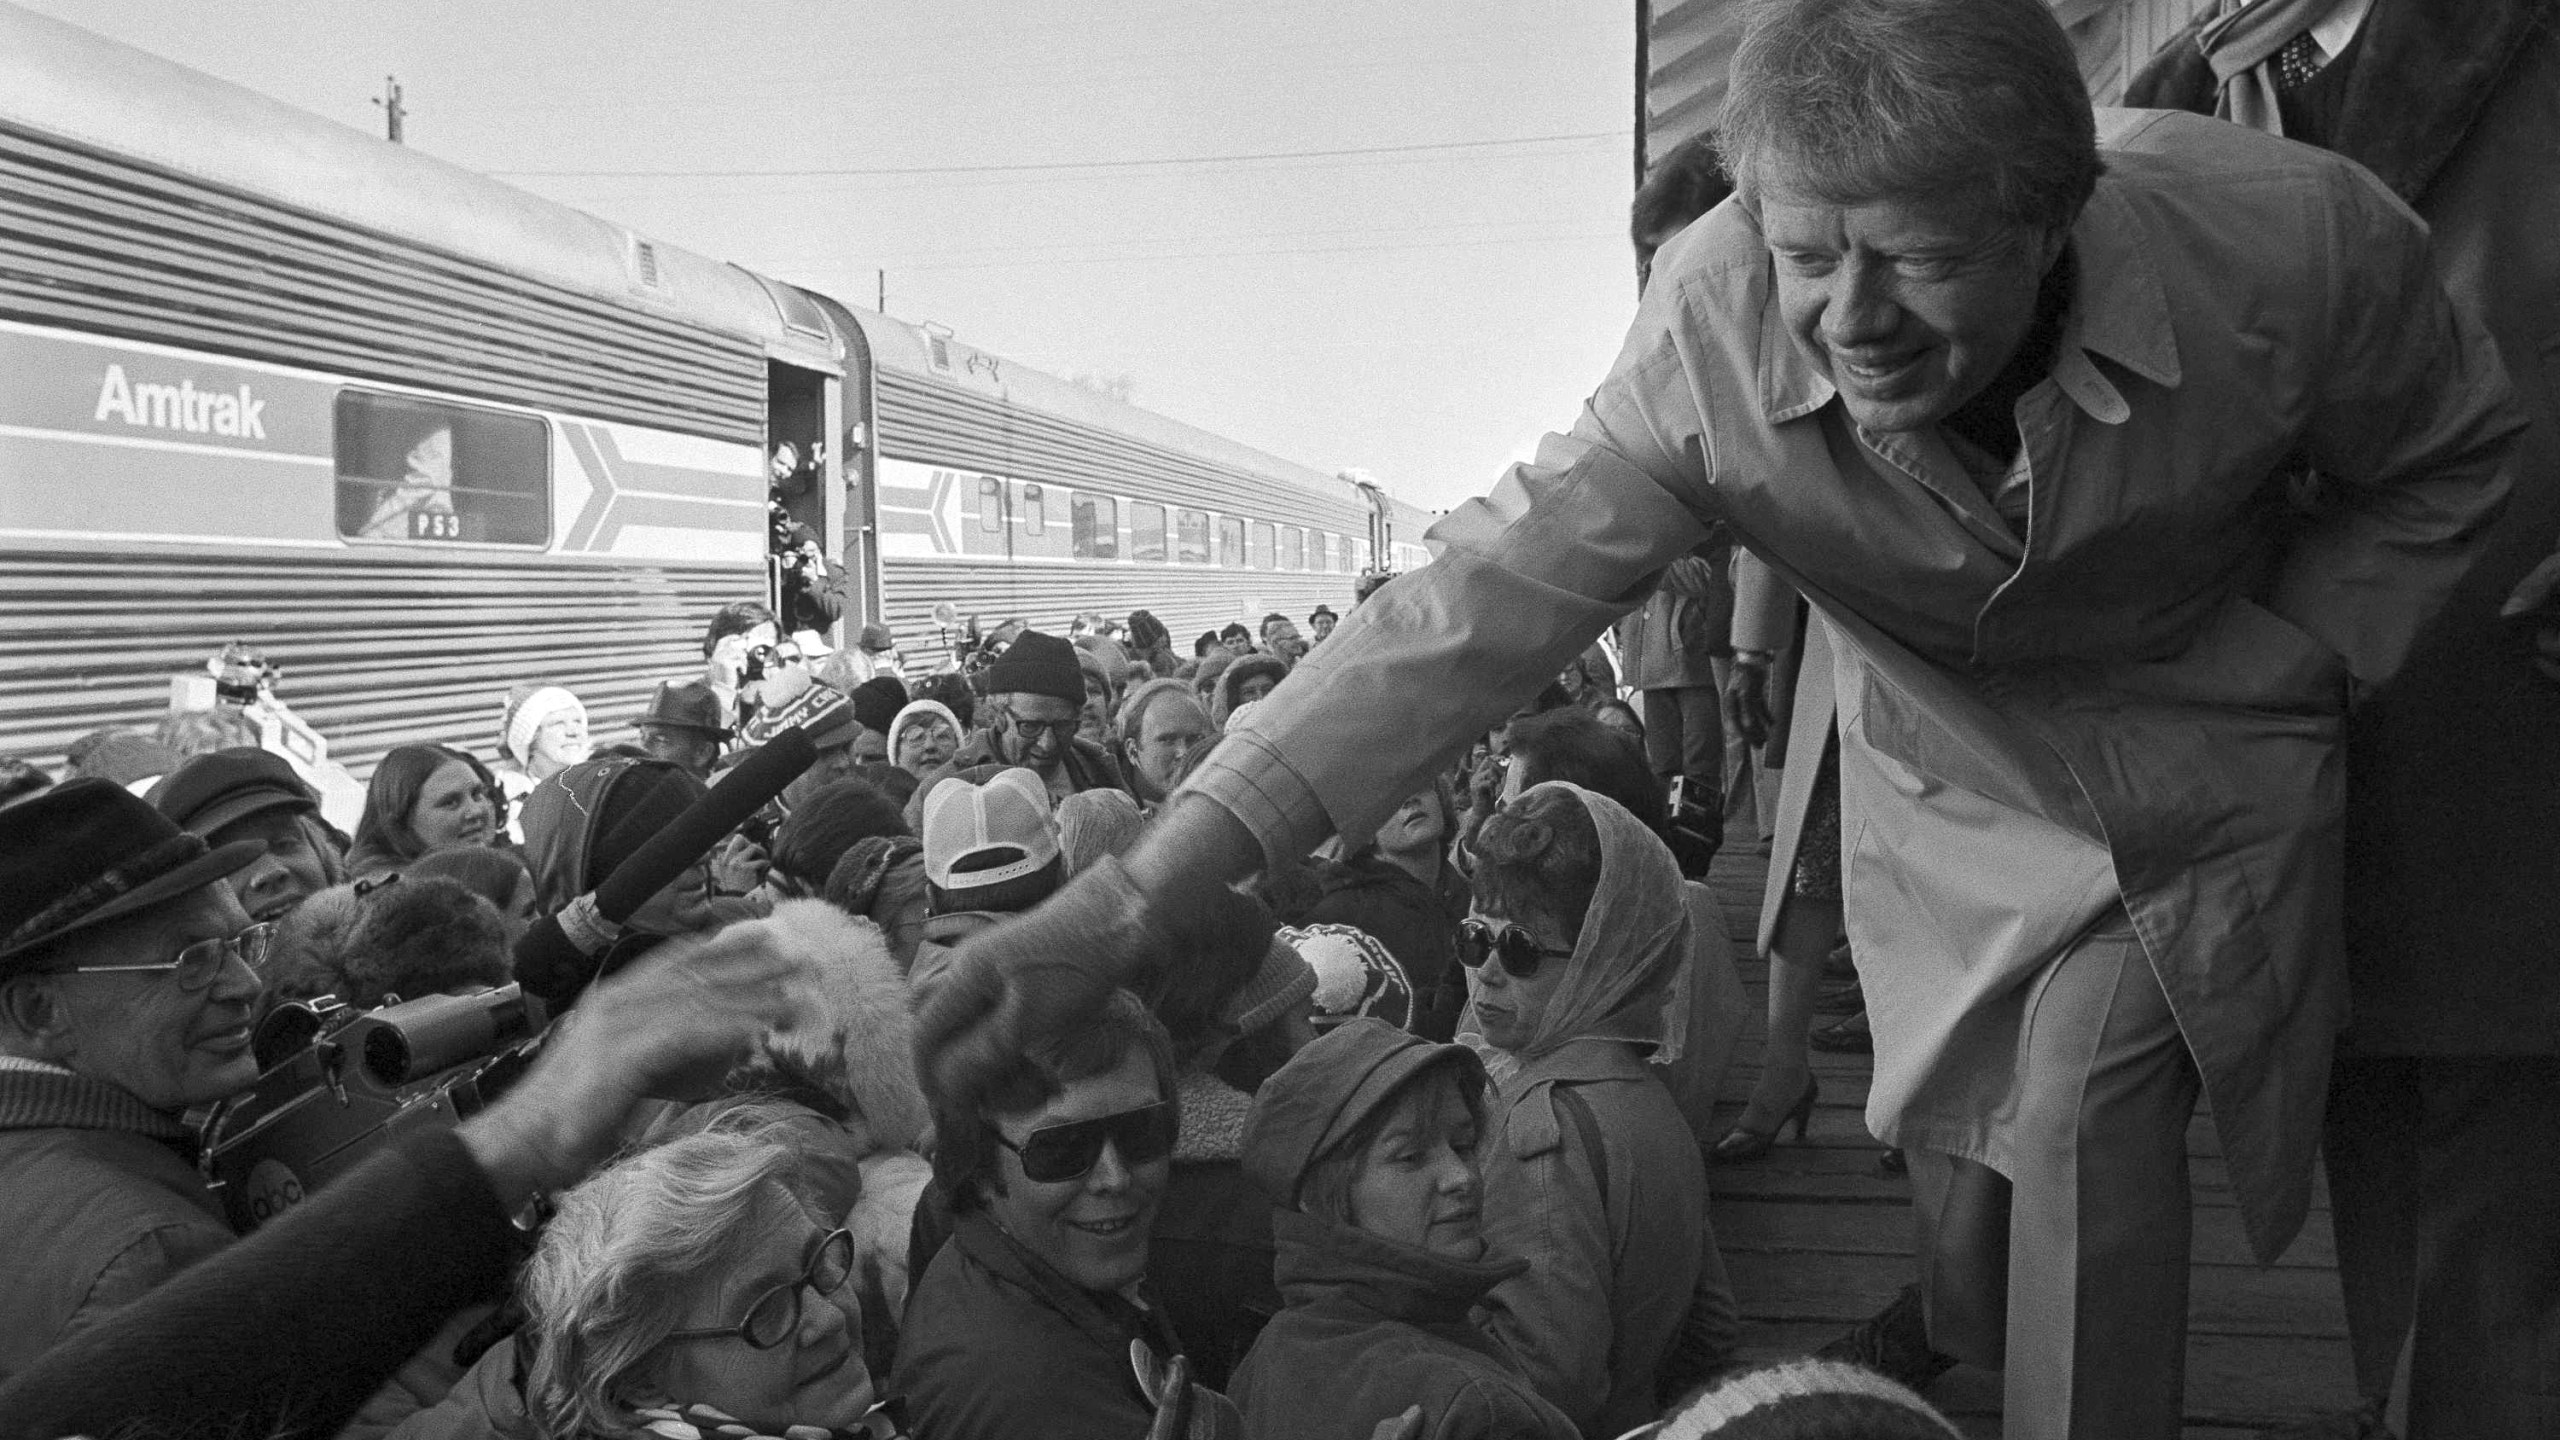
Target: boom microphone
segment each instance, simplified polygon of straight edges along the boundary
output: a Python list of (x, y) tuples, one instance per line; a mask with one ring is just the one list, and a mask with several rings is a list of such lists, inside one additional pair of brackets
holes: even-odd
[[(796, 726), (779, 732), (724, 776), (709, 792), (630, 856), (588, 894), (575, 899), (563, 914), (591, 907), (593, 919), (615, 927), (715, 847), (733, 829), (760, 810), (816, 762), (817, 748), (804, 729)], [(514, 947), (514, 975), (523, 988), (545, 1002), (556, 1016), (597, 975), (594, 960), (610, 939), (582, 946), (557, 915), (538, 920)], [(571, 925), (595, 935), (587, 917), (572, 916)]]

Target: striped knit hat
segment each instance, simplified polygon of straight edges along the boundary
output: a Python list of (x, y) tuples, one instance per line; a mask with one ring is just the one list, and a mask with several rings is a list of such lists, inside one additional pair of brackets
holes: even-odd
[(1634, 1433), (1655, 1440), (1939, 1440), (1961, 1440), (1961, 1432), (1914, 1391), (1869, 1369), (1842, 1361), (1806, 1359), (1767, 1366), (1736, 1375), (1680, 1405), (1655, 1426)]

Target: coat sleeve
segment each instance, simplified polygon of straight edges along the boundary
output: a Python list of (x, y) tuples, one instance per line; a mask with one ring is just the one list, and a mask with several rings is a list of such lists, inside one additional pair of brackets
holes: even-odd
[(513, 1232), (479, 1167), (449, 1130), (415, 1135), (370, 1158), (308, 1202), (42, 1355), (0, 1390), (0, 1440), (83, 1434), (187, 1432), (293, 1437), (331, 1435), (459, 1307), (500, 1293), (513, 1257)]
[(1456, 1391), (1437, 1416), (1428, 1417), (1427, 1440), (1580, 1440), (1580, 1434), (1555, 1411), (1518, 1392), (1472, 1380)]
[(1487, 1300), (1484, 1326), (1511, 1356), (1540, 1395), (1585, 1430), (1598, 1419), (1613, 1386), (1611, 1359), (1616, 1338), (1611, 1292), (1615, 1256), (1597, 1164), (1577, 1126), (1554, 1123), (1551, 1086), (1533, 1091), (1513, 1106), (1488, 1168), (1485, 1186), (1486, 1239), (1495, 1254), (1528, 1260), (1529, 1271), (1496, 1287)]
[(1274, 863), (1303, 855), (1333, 830), (1368, 834), (1430, 774), (1453, 763), (1472, 739), (1532, 696), (1642, 596), (1651, 576), (1701, 542), (1715, 513), (1707, 440), (1684, 346), (1689, 331), (1676, 286), (1657, 285), (1642, 306), (1625, 350), (1570, 434), (1547, 436), (1533, 461), (1514, 467), (1488, 496), (1462, 505), (1429, 531), (1434, 559), (1390, 583), (1358, 608), (1216, 749), (1184, 788), (1220, 802), (1254, 834)]
[(2325, 257), (2332, 322), (2318, 373), (2308, 455), (2329, 490), (2313, 523), (2290, 547), (2269, 606), (2340, 653), (2359, 682), (2376, 685), (2396, 672), (2415, 637), (2475, 558), (2508, 493), (2507, 460), (2526, 425), (2491, 337), (2477, 318), (2446, 293), (2422, 222), (2367, 173), (2341, 162)]

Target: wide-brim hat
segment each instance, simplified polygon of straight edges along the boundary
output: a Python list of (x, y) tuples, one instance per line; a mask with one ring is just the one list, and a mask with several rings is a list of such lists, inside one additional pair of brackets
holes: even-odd
[(260, 841), (242, 841), (211, 849), (200, 836), (186, 833), (152, 805), (105, 779), (82, 777), (13, 803), (0, 818), (0, 974), (15, 969), (6, 960), (45, 944), (143, 910), (229, 876), (255, 862), (267, 849)]
[(319, 810), (316, 796), (284, 757), (257, 747), (234, 747), (190, 757), (164, 776), (148, 793), (148, 802), (188, 833), (208, 838), (238, 821), (277, 810), (308, 814)]
[(634, 722), (636, 726), (650, 726), (697, 731), (717, 739), (727, 739), (731, 733), (720, 698), (708, 685), (698, 682), (661, 681), (654, 689), (648, 708)]

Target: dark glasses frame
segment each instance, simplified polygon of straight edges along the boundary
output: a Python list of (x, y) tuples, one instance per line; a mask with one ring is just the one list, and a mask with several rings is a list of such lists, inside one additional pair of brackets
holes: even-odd
[(1499, 959), (1502, 970), (1512, 978), (1526, 980), (1535, 976), (1546, 959), (1569, 960), (1572, 952), (1540, 946), (1526, 930), (1513, 924), (1498, 928), (1474, 918), (1459, 924), (1456, 947), (1459, 960), (1467, 969), (1479, 969), (1490, 959)]
[(850, 1280), (853, 1270), (853, 1240), (847, 1229), (838, 1228), (816, 1238), (811, 1244), (800, 1276), (760, 1294), (735, 1325), (674, 1331), (665, 1337), (668, 1341), (735, 1338), (758, 1350), (774, 1349), (789, 1341), (799, 1331), (804, 1292), (824, 1296), (834, 1293)]
[(997, 1141), (1019, 1157), (1025, 1178), (1036, 1183), (1061, 1183), (1083, 1179), (1098, 1163), (1105, 1143), (1112, 1145), (1125, 1166), (1145, 1165), (1170, 1154), (1178, 1138), (1179, 1116), (1176, 1102), (1168, 1100), (1092, 1119), (1047, 1125), (1034, 1129), (1018, 1144), (994, 1128)]

